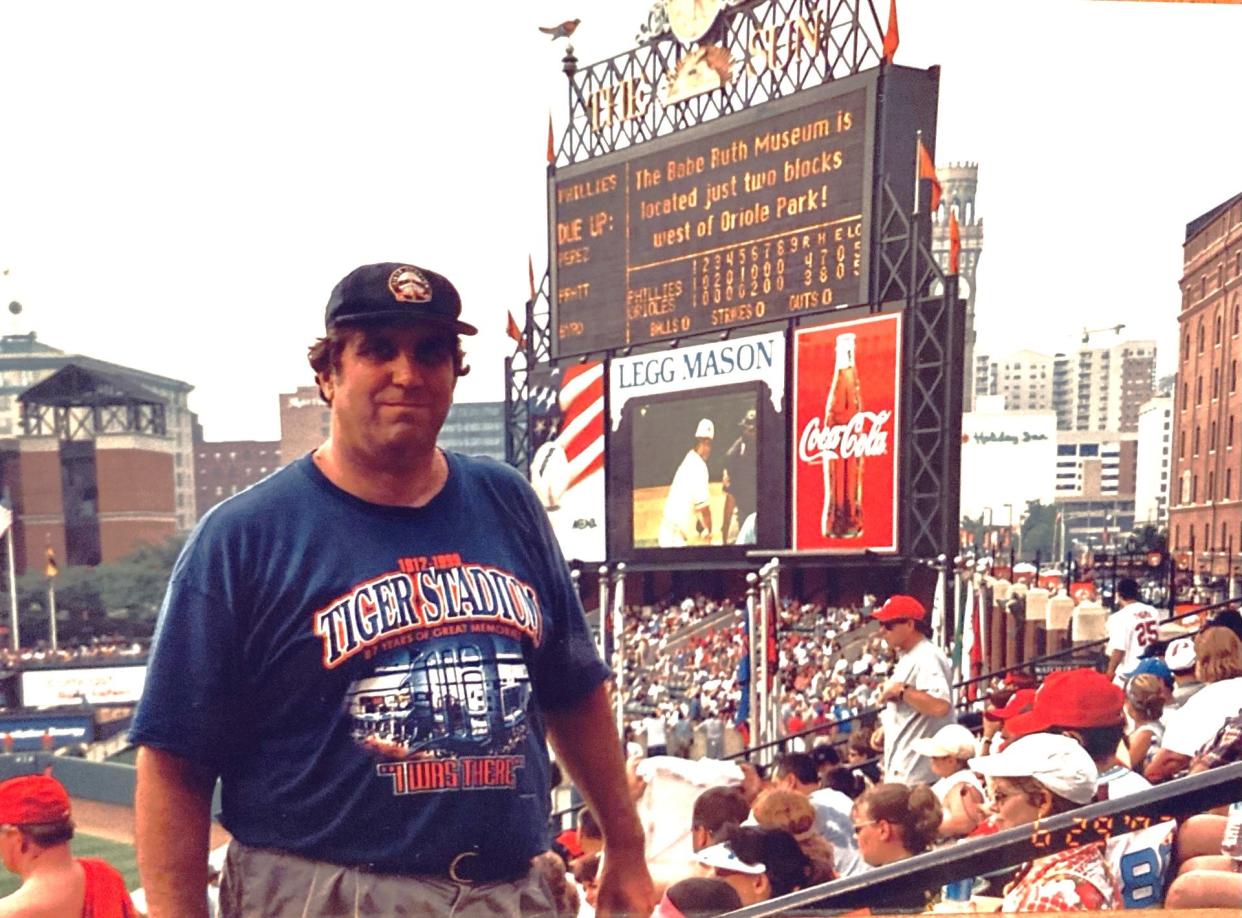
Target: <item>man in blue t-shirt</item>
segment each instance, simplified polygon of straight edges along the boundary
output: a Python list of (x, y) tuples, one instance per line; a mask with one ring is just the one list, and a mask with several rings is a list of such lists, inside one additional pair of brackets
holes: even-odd
[(535, 494), (512, 468), (444, 451), (435, 446), (458, 378), (466, 372), (459, 336), (477, 331), (460, 320), (460, 297), (447, 278), (413, 265), (389, 263), (359, 267), (338, 284), (327, 303), (325, 335), (310, 350), (310, 361), (332, 421), (325, 444), (206, 514), (184, 548), (170, 580), (131, 737), (139, 747), (136, 810), (139, 863), (152, 917), (204, 915), (211, 788), (222, 779), (222, 822), (232, 835), (221, 894), (221, 914), (425, 914), (451, 911), (510, 914), (547, 910), (551, 902), (528, 862), (548, 847), (548, 741), (602, 825), (606, 856), (600, 882), (600, 910), (646, 914), (656, 902), (644, 861), (642, 830), (626, 789), (622, 749), (612, 726), (606, 679), (562, 556)]

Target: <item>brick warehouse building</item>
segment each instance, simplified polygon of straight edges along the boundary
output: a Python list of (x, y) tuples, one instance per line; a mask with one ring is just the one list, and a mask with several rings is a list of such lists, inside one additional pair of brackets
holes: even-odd
[[(6, 336), (0, 358), (8, 436), (0, 441), (0, 487), (14, 509), (15, 559), (19, 572), (41, 569), (45, 549), (52, 547), (61, 565), (91, 565), (119, 559), (145, 544), (162, 542), (193, 523), (193, 468), (188, 434), (191, 416), (184, 404), (189, 384), (41, 346), (32, 335)], [(186, 485), (190, 491), (189, 514), (185, 514)]]
[[(1195, 570), (1223, 576), (1228, 566), (1228, 552), (1232, 551), (1235, 571), (1242, 546), (1242, 397), (1238, 375), (1242, 361), (1242, 194), (1238, 194), (1189, 223), (1186, 230), (1179, 322), (1179, 362), (1174, 399), (1173, 451), (1169, 522), (1170, 543), (1183, 562), (1193, 561)], [(1193, 545), (1196, 558), (1188, 556)]]

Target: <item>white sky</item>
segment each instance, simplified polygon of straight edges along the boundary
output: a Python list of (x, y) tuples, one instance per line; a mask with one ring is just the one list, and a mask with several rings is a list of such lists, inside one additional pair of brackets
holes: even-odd
[[(462, 3), (168, 3), (8, 0), (0, 5), (0, 267), (0, 304), (19, 299), (26, 309), (16, 321), (0, 311), (4, 332), (35, 330), (50, 345), (185, 380), (208, 439), (278, 438), (277, 393), (311, 382), (304, 350), (322, 329), (322, 307), (335, 280), (359, 263), (406, 259), (450, 275), (463, 294), (466, 316), (483, 330), (469, 346), (474, 370), (459, 386), (458, 400), (501, 399), (505, 309), (521, 310), (529, 252), (540, 275), (546, 262), (545, 145), (549, 110), (559, 131), (566, 121), (561, 51), (535, 28), (581, 16), (574, 44), (583, 64), (627, 50), (650, 4), (645, 0), (586, 0)], [(1237, 55), (1242, 43), (1242, 7), (1207, 4), (1047, 0), (899, 0), (902, 65), (942, 67), (937, 162), (979, 162), (978, 214), (985, 220), (976, 323), (982, 350), (1072, 349), (1083, 327), (1127, 323), (1126, 336), (1156, 337), (1161, 346), (1160, 373), (1172, 372), (1184, 224), (1242, 189), (1242, 124)]]

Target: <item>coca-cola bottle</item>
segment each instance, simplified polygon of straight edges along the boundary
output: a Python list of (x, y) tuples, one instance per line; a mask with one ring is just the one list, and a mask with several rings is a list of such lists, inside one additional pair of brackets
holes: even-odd
[[(862, 456), (850, 456), (831, 458), (825, 455), (822, 460), (825, 492), (821, 523), (822, 536), (834, 538), (849, 538), (862, 536)], [(845, 427), (862, 409), (859, 380), (855, 360), (856, 334), (843, 332), (836, 339), (836, 364), (824, 411), (824, 431)], [(843, 438), (834, 437), (840, 450)]]

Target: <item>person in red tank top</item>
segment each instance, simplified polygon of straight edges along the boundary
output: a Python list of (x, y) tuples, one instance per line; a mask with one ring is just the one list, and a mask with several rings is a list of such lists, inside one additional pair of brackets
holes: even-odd
[(47, 775), (30, 775), (10, 779), (0, 784), (0, 856), (6, 869), (22, 878), (22, 887), (0, 901), (0, 917), (36, 914), (72, 918), (134, 918), (137, 913), (131, 901), (123, 877), (105, 861), (93, 858), (75, 859), (69, 849), (74, 830), (67, 792), (59, 782)]

